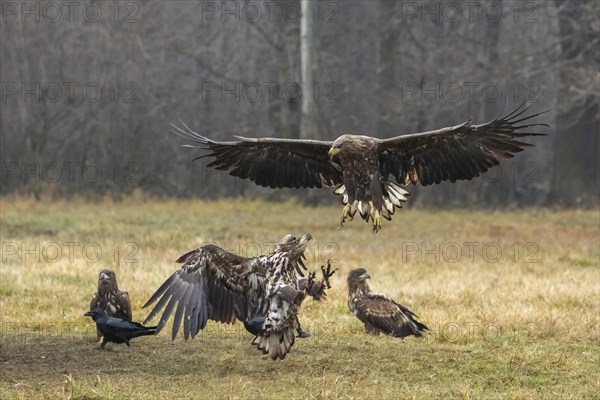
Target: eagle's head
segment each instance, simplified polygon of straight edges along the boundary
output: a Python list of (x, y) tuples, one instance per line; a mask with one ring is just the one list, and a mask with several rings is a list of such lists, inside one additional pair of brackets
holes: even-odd
[(333, 142), (331, 147), (328, 152), (329, 158), (333, 159), (340, 154), (340, 152), (348, 154), (358, 155), (363, 154), (370, 154), (377, 144), (377, 140), (371, 137), (359, 135), (346, 134), (340, 136)]
[(340, 151), (342, 151), (343, 148), (347, 147), (348, 140), (346, 136), (349, 136), (347, 135), (343, 135), (339, 137), (333, 142), (333, 143), (328, 153), (330, 159), (332, 159), (338, 155)]
[(291, 263), (295, 265), (298, 273), (302, 276), (304, 275), (298, 266), (298, 264), (306, 270), (306, 267), (303, 262), (305, 258), (304, 253), (309, 241), (312, 240), (312, 235), (308, 234), (298, 238), (291, 234), (284, 236), (275, 247), (275, 252), (285, 255)]
[(118, 289), (116, 276), (114, 272), (105, 268), (104, 270), (100, 271), (98, 281), (98, 290), (116, 290)]
[(353, 291), (359, 290), (364, 293), (369, 291), (368, 285), (366, 282), (367, 279), (370, 279), (370, 276), (366, 270), (362, 268), (358, 268), (360, 269), (355, 269), (350, 272), (348, 276), (347, 281), (348, 287), (350, 292), (355, 292)]

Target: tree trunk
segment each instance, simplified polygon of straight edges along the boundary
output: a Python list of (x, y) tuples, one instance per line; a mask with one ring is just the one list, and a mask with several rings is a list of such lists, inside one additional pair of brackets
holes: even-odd
[(381, 18), (381, 27), (379, 43), (379, 57), (377, 69), (378, 87), (379, 87), (377, 99), (378, 107), (378, 112), (376, 130), (378, 137), (390, 137), (398, 134), (398, 127), (395, 121), (392, 101), (392, 97), (390, 93), (396, 82), (395, 75), (396, 58), (395, 56), (398, 45), (399, 30), (398, 26), (395, 22), (395, 2), (391, 1), (378, 2), (380, 8)]
[(316, 137), (316, 126), (315, 122), (316, 116), (314, 111), (315, 107), (315, 100), (312, 95), (314, 82), (313, 77), (313, 73), (314, 63), (312, 55), (313, 39), (313, 14), (311, 11), (316, 3), (312, 1), (304, 0), (306, 1), (300, 1), (301, 5), (302, 15), (300, 28), (301, 86), (302, 91), (301, 104), (301, 129), (300, 136), (304, 139), (311, 139)]

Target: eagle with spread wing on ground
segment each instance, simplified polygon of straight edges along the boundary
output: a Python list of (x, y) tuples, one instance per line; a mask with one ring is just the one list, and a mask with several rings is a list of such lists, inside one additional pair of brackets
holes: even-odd
[(386, 296), (382, 294), (371, 292), (366, 281), (370, 276), (365, 269), (360, 268), (353, 270), (349, 273), (347, 281), (348, 289), (348, 305), (351, 311), (358, 319), (364, 323), (366, 333), (377, 335), (381, 332), (396, 337), (404, 337), (413, 335), (418, 337), (422, 336), (424, 331), (429, 330), (426, 326), (416, 320), (417, 316), (405, 307)]
[(273, 188), (307, 188), (336, 187), (334, 193), (342, 196), (343, 208), (341, 224), (353, 218), (357, 211), (366, 222), (371, 221), (376, 232), (381, 228), (381, 217), (390, 221), (396, 207), (401, 207), (409, 193), (399, 185), (418, 184), (425, 186), (444, 181), (471, 180), (499, 163), (501, 158), (510, 158), (531, 144), (521, 141), (523, 137), (545, 135), (539, 132), (520, 131), (549, 125), (541, 123), (531, 123), (531, 119), (544, 113), (522, 116), (532, 105), (527, 105), (528, 99), (512, 112), (487, 123), (474, 125), (470, 120), (459, 125), (421, 133), (407, 134), (387, 139), (379, 139), (367, 136), (347, 134), (339, 137), (334, 141), (284, 139), (276, 138), (250, 138), (235, 136), (236, 141), (215, 141), (193, 131), (181, 121), (182, 127), (173, 125), (173, 132), (196, 144), (186, 146), (209, 150), (209, 153), (196, 158), (215, 157), (209, 166), (240, 178), (250, 180), (261, 186)]
[(279, 241), (272, 253), (253, 258), (246, 258), (233, 254), (214, 245), (205, 245), (182, 256), (176, 261), (184, 265), (164, 282), (143, 307), (147, 307), (158, 301), (144, 322), (144, 325), (165, 308), (155, 330), (159, 333), (175, 309), (172, 331), (172, 340), (176, 337), (182, 323), (185, 338), (194, 338), (209, 320), (232, 324), (237, 318), (245, 322), (246, 329), (257, 336), (253, 342), (264, 354), (268, 354), (274, 360), (284, 358), (293, 345), (297, 334), (300, 338), (308, 336), (301, 328), (298, 318), (299, 306), (307, 294), (318, 300), (325, 295), (324, 290), (329, 287), (329, 278), (335, 271), (323, 269), (323, 282), (314, 281), (315, 275), (311, 273), (308, 278), (303, 278), (304, 252), (312, 236), (307, 234), (298, 239), (289, 233)]
[[(94, 294), (90, 303), (90, 311), (97, 308), (105, 311), (109, 316), (119, 318), (128, 321), (132, 321), (132, 312), (131, 303), (128, 292), (119, 289), (117, 283), (116, 275), (112, 270), (105, 269), (99, 272), (97, 290)], [(104, 335), (97, 329), (97, 336), (98, 340)]]

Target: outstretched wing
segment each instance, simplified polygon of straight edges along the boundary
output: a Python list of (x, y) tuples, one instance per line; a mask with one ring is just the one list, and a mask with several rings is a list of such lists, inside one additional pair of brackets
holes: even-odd
[(186, 139), (198, 144), (190, 147), (195, 147), (210, 150), (210, 153), (196, 158), (211, 157), (216, 157), (208, 166), (218, 170), (225, 171), (234, 176), (250, 180), (261, 186), (273, 188), (320, 188), (324, 186), (336, 186), (342, 183), (342, 174), (329, 161), (328, 152), (333, 142), (313, 140), (300, 140), (269, 138), (247, 138), (236, 136), (237, 141), (224, 142), (214, 141), (198, 134), (181, 122), (183, 127), (173, 126), (173, 132)]
[(516, 132), (523, 129), (549, 125), (540, 123), (529, 123), (531, 119), (544, 113), (540, 112), (526, 117), (521, 116), (532, 106), (526, 106), (527, 100), (516, 109), (505, 116), (481, 125), (473, 125), (470, 120), (462, 124), (433, 131), (404, 135), (379, 141), (378, 149), (383, 177), (393, 174), (397, 181), (403, 184), (420, 183), (424, 186), (445, 181), (470, 180), (498, 164), (500, 158), (511, 158), (530, 144), (518, 139), (528, 136), (546, 135), (539, 132)]
[(427, 330), (427, 326), (415, 320), (416, 316), (412, 312), (405, 307), (395, 302), (388, 297), (380, 294), (373, 293), (369, 293), (354, 299), (355, 314), (360, 320), (366, 324), (371, 325), (388, 334), (398, 337), (403, 337), (413, 335), (418, 336), (422, 336), (422, 331)]
[[(175, 313), (172, 331), (172, 339), (175, 339), (183, 320), (184, 338), (194, 337), (206, 324), (209, 319), (225, 323), (233, 323), (236, 318), (235, 305), (239, 304), (238, 309), (252, 310), (262, 291), (266, 267), (258, 262), (250, 262), (246, 259), (228, 252), (214, 245), (207, 245), (182, 256), (176, 261), (185, 264), (164, 282), (143, 307), (147, 307), (159, 300), (144, 322), (146, 324), (165, 307), (165, 309), (157, 326), (157, 333), (161, 331), (174, 309)], [(238, 316), (244, 319), (248, 316)]]

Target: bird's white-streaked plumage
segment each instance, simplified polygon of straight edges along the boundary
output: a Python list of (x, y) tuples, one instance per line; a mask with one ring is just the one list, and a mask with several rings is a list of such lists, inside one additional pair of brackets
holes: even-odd
[[(296, 333), (302, 333), (298, 319), (299, 306), (307, 293), (316, 298), (323, 295), (317, 291), (311, 292), (315, 285), (300, 286), (298, 274), (302, 274), (304, 251), (312, 237), (308, 234), (300, 238), (287, 234), (276, 246), (272, 253), (253, 258), (246, 258), (233, 254), (214, 245), (203, 246), (182, 256), (177, 261), (184, 265), (161, 285), (144, 306), (145, 308), (158, 301), (144, 322), (148, 322), (165, 308), (157, 325), (157, 332), (161, 331), (171, 314), (175, 311), (171, 336), (174, 340), (182, 324), (185, 338), (193, 338), (204, 327), (209, 319), (225, 323), (233, 323), (236, 318), (244, 321), (246, 327), (259, 334), (256, 343), (258, 348), (273, 359), (283, 359), (294, 344)], [(256, 326), (256, 321), (261, 321), (262, 326)]]

